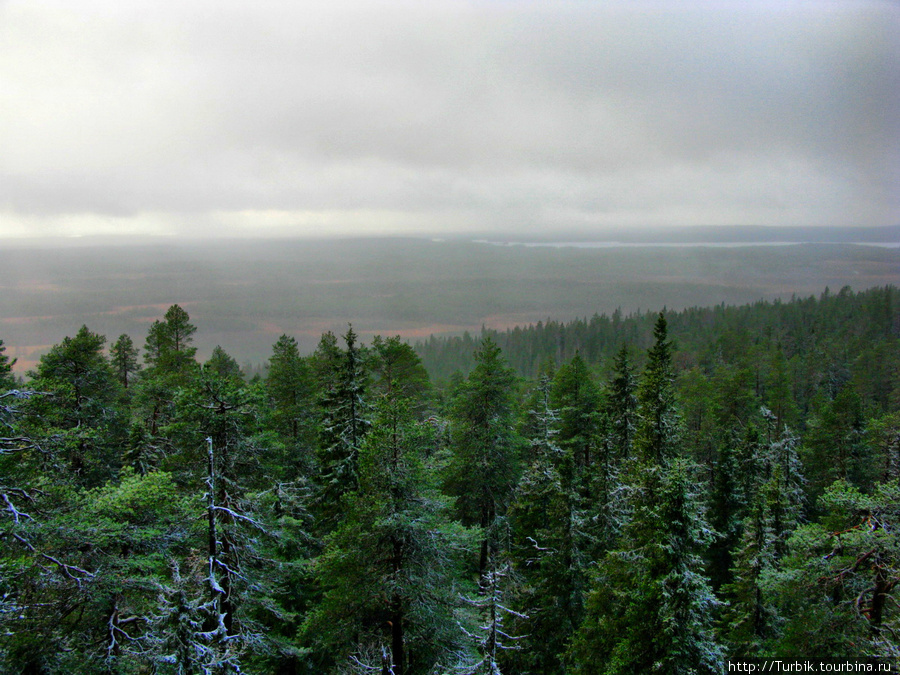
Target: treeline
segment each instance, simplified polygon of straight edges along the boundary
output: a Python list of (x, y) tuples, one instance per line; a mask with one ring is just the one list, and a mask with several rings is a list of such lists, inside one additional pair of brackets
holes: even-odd
[[(506, 674), (721, 673), (730, 657), (877, 657), (896, 665), (900, 656), (900, 355), (897, 288), (886, 288), (780, 303), (607, 317), (431, 342), (415, 350), (398, 338), (377, 338), (364, 347), (351, 328), (342, 338), (326, 332), (312, 356), (301, 356), (295, 340), (285, 334), (274, 345), (265, 377), (246, 378), (234, 359), (218, 347), (207, 362), (197, 362), (191, 319), (177, 304), (151, 326), (140, 350), (126, 334), (110, 344), (86, 327), (51, 348), (25, 382), (16, 381), (0, 341), (0, 495), (4, 509), (0, 542), (0, 671), (12, 673), (281, 673)], [(427, 367), (448, 377), (439, 387), (429, 380)]]
[[(883, 353), (900, 331), (900, 289), (888, 286), (855, 293), (847, 286), (835, 294), (826, 289), (820, 297), (794, 298), (789, 301), (761, 301), (751, 305), (700, 307), (665, 312), (671, 335), (677, 346), (680, 368), (698, 365), (708, 369), (719, 361), (743, 358), (750, 366), (760, 362), (772, 351), (780, 349), (787, 360), (825, 357), (835, 370), (846, 371), (856, 364), (869, 363), (875, 368), (891, 355)], [(656, 312), (639, 312), (627, 315), (618, 310), (609, 315), (603, 314), (566, 323), (550, 320), (533, 325), (500, 331), (484, 328), (478, 336), (433, 337), (414, 345), (428, 371), (435, 380), (447, 380), (455, 371), (468, 372), (473, 365), (473, 354), (482, 338), (489, 337), (500, 346), (510, 364), (521, 376), (534, 379), (547, 359), (561, 364), (578, 354), (591, 366), (607, 371), (615, 354), (624, 343), (641, 353), (650, 346)]]

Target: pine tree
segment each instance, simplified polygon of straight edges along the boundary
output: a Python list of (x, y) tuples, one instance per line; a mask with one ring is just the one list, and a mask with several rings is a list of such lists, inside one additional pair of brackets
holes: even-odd
[(176, 304), (167, 310), (163, 320), (155, 320), (148, 331), (144, 347), (144, 360), (147, 366), (138, 376), (134, 389), (134, 424), (144, 428), (134, 428), (131, 435), (133, 440), (141, 442), (132, 444), (129, 455), (136, 468), (142, 471), (149, 467), (158, 468), (165, 457), (175, 451), (167, 429), (172, 424), (175, 413), (175, 400), (180, 389), (190, 387), (198, 374), (199, 364), (195, 361), (196, 348), (190, 346), (196, 329), (189, 321), (187, 313)]
[(374, 377), (373, 386), (373, 394), (382, 393), (393, 396), (392, 387), (399, 387), (400, 391), (396, 394), (412, 402), (417, 412), (422, 412), (426, 403), (425, 399), (429, 389), (428, 374), (416, 352), (398, 336), (386, 338), (377, 335), (372, 341), (370, 368)]
[(196, 328), (190, 321), (188, 313), (177, 304), (169, 307), (162, 321), (158, 320), (151, 325), (145, 345), (145, 360), (150, 367), (158, 372), (184, 377), (196, 366), (196, 348), (192, 346), (193, 338)]
[(800, 526), (789, 539), (786, 555), (778, 569), (765, 579), (764, 588), (783, 620), (777, 635), (766, 646), (766, 651), (787, 658), (802, 658), (802, 654), (816, 654), (826, 658), (877, 657), (895, 665), (900, 658), (897, 637), (900, 626), (897, 595), (900, 586), (900, 543), (895, 531), (900, 524), (900, 487), (896, 481), (876, 484), (870, 494), (864, 494), (846, 481), (839, 480), (827, 488), (820, 499), (819, 510), (824, 516), (820, 522)]

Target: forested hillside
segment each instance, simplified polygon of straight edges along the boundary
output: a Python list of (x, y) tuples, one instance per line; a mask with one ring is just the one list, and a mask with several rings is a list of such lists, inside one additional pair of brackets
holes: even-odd
[(0, 341), (0, 492), (3, 508), (0, 548), (0, 673), (245, 673), (542, 674), (721, 673), (728, 659), (771, 655), (786, 659), (876, 657), (900, 666), (900, 294), (892, 286), (781, 302), (608, 316), (432, 340), (412, 347), (397, 337), (379, 337), (364, 346), (351, 328), (341, 337), (325, 332), (313, 354), (303, 356), (294, 337), (284, 334), (273, 344), (265, 377), (246, 378), (234, 357), (218, 347), (200, 364), (193, 341), (196, 328), (184, 308), (174, 304), (142, 334), (108, 340), (84, 325), (47, 352), (24, 382), (15, 378)]

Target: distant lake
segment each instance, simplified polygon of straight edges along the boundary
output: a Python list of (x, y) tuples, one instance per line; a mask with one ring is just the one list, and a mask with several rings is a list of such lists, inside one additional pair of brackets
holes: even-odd
[(700, 247), (715, 248), (770, 247), (794, 246), (804, 244), (848, 245), (865, 246), (884, 248), (900, 248), (900, 242), (814, 242), (792, 241), (730, 242), (622, 242), (614, 241), (548, 242), (534, 242), (500, 241), (479, 239), (472, 242), (497, 246), (508, 246), (564, 248), (598, 249), (607, 248), (630, 248), (653, 247), (684, 248)]

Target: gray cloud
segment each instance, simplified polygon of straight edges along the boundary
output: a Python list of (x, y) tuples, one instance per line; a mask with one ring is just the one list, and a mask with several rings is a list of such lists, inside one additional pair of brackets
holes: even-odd
[(348, 231), (370, 218), (394, 229), (589, 227), (596, 224), (883, 224), (900, 222), (900, 7), (889, 2), (701, 3), (360, 3), (117, 3), (8, 2), (0, 9), (0, 234), (60, 233), (59, 219), (77, 216), (81, 226), (139, 231), (149, 214), (199, 233), (224, 222), (235, 231), (273, 221), (280, 232), (331, 229), (344, 213)]

